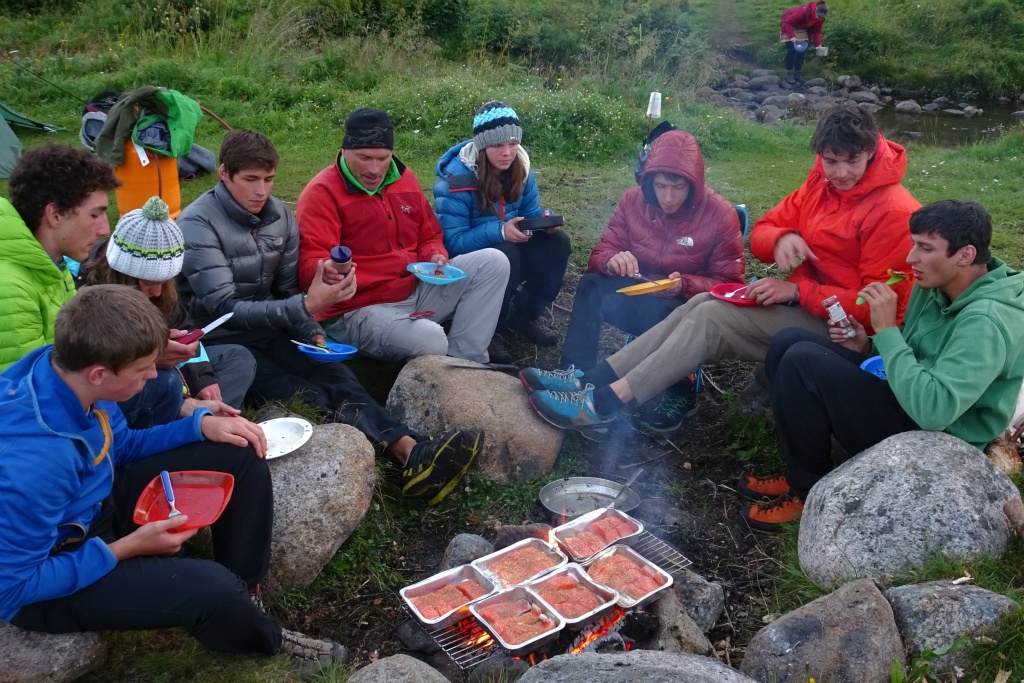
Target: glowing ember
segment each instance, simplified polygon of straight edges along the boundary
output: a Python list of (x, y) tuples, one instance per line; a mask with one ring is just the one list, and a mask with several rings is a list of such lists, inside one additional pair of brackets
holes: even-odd
[(465, 641), (466, 646), (486, 646), (492, 641), (492, 637), (488, 633), (484, 632)]
[(555, 533), (553, 528), (549, 530), (547, 542), (554, 547), (557, 543)]
[(597, 622), (589, 630), (582, 638), (582, 640), (569, 650), (567, 654), (578, 654), (583, 651), (591, 644), (597, 640), (606, 636), (612, 629), (616, 625), (624, 618), (625, 612), (617, 606), (612, 612)]

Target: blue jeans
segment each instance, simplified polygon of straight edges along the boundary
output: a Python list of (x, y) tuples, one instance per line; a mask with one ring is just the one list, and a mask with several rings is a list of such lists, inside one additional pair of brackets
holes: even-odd
[(148, 381), (141, 392), (132, 398), (122, 402), (119, 405), (131, 429), (145, 429), (156, 425), (169, 423), (177, 419), (184, 400), (183, 381), (177, 370), (172, 368), (168, 370), (158, 369), (156, 378)]

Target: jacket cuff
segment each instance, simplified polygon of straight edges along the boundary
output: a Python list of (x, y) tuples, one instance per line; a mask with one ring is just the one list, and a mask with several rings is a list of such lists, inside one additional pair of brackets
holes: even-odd
[(206, 437), (202, 433), (200, 424), (202, 419), (208, 415), (212, 415), (212, 411), (204, 407), (198, 407), (193, 413), (191, 417), (193, 421), (194, 437), (194, 441), (205, 441)]

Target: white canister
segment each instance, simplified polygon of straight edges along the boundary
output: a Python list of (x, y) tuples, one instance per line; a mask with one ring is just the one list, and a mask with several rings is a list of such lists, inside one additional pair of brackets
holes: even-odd
[(661, 116), (662, 94), (659, 92), (651, 92), (646, 115), (651, 118), (660, 118)]
[(816, 56), (823, 57), (828, 56), (829, 49), (827, 46), (820, 46), (815, 48)]

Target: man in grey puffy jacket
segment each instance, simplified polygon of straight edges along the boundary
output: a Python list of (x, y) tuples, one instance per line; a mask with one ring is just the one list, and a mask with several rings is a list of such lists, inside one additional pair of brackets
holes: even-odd
[(232, 319), (203, 339), (205, 344), (232, 343), (245, 345), (257, 360), (257, 371), (248, 396), (263, 400), (290, 401), (294, 396), (321, 409), (329, 419), (357, 427), (375, 444), (385, 449), (401, 463), (403, 494), (425, 498), (433, 505), (453, 490), (484, 444), (481, 430), (451, 430), (439, 438), (418, 442), (415, 434), (373, 400), (348, 368), (338, 363), (316, 363), (297, 350), (290, 338), (319, 344), (325, 341), (324, 331), (312, 316), (328, 307), (353, 297), (357, 287), (355, 271), (343, 278), (322, 260), (307, 294), (300, 293), (297, 276), (299, 237), (294, 214), (282, 201), (270, 194), (280, 156), (269, 139), (257, 132), (237, 130), (227, 134), (220, 149), (220, 183), (186, 208), (177, 220), (186, 240), (185, 262), (177, 285), (197, 325), (203, 325), (231, 311)]

